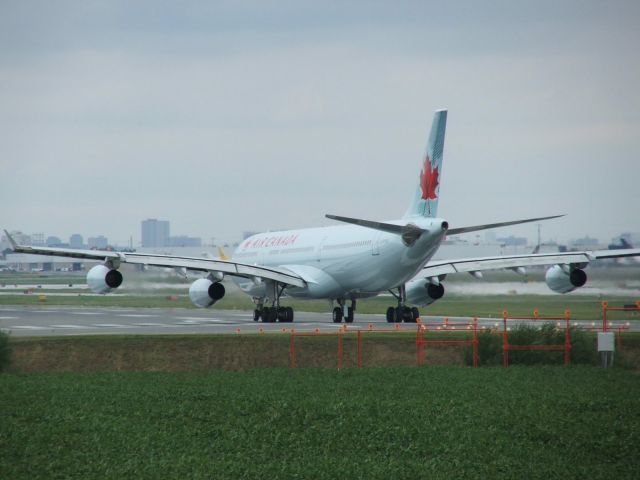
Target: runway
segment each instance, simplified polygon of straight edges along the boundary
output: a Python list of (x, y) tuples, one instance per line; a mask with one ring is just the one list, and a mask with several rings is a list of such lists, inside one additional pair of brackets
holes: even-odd
[[(294, 323), (270, 323), (254, 322), (252, 311), (226, 310), (173, 309), (143, 308), (99, 308), (56, 306), (2, 306), (0, 310), (0, 329), (14, 336), (55, 336), (121, 334), (150, 335), (165, 334), (228, 334), (290, 331), (293, 327), (297, 332), (335, 332), (346, 324), (333, 324), (330, 313), (296, 312)], [(376, 330), (394, 328), (394, 324), (387, 323), (384, 314), (357, 314), (354, 322), (348, 325), (349, 330)], [(479, 327), (494, 328), (502, 328), (502, 320), (497, 318), (483, 318), (479, 320)], [(426, 317), (422, 320), (430, 325), (440, 325), (445, 328), (443, 317)], [(601, 326), (601, 320), (595, 319), (591, 321), (571, 321), (583, 327)], [(459, 322), (469, 322), (468, 318), (449, 317), (449, 325)], [(629, 326), (629, 331), (640, 331), (640, 322), (632, 321)], [(400, 324), (403, 329), (416, 328), (411, 324)], [(619, 326), (623, 322), (613, 322)]]

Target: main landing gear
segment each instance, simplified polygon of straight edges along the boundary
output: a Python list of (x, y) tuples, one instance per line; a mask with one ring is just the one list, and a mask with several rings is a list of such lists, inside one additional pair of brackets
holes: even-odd
[(346, 307), (345, 299), (337, 299), (338, 305), (333, 310), (333, 323), (341, 323), (344, 318), (345, 323), (352, 323), (354, 319), (354, 315), (356, 308), (356, 300), (351, 300), (351, 307)]
[(405, 285), (401, 285), (398, 289), (398, 295), (390, 289), (390, 293), (398, 300), (398, 307), (390, 307), (387, 309), (386, 316), (387, 322), (392, 323), (401, 323), (399, 322), (415, 323), (420, 316), (419, 310), (415, 307), (409, 307), (405, 305), (406, 299), (406, 294)]
[(279, 286), (275, 281), (273, 284), (273, 299), (272, 306), (264, 306), (265, 297), (259, 298), (256, 303), (256, 308), (254, 311), (253, 321), (257, 321), (261, 320), (265, 323), (272, 323), (278, 321), (278, 322), (287, 323), (293, 322), (294, 318), (294, 311), (292, 307), (286, 307), (280, 306), (280, 298), (286, 287), (286, 285)]

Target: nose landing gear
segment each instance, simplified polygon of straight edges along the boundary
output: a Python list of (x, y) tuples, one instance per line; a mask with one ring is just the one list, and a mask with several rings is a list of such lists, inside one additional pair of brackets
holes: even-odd
[(344, 318), (345, 323), (353, 323), (354, 319), (356, 307), (356, 299), (351, 300), (351, 306), (346, 307), (346, 303), (345, 299), (337, 299), (339, 306), (336, 306), (333, 310), (332, 318), (334, 323), (341, 323)]

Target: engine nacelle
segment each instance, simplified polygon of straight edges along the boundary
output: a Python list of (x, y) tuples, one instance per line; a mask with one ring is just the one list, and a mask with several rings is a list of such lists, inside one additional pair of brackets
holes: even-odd
[(411, 281), (406, 284), (406, 296), (407, 302), (416, 305), (425, 306), (430, 304), (443, 297), (444, 293), (444, 286), (441, 284), (436, 285), (428, 281), (421, 279), (422, 280)]
[(558, 293), (567, 293), (585, 285), (587, 278), (586, 273), (581, 269), (577, 268), (571, 269), (568, 274), (560, 265), (554, 265), (548, 269), (545, 275), (545, 279), (546, 283), (551, 290)]
[(208, 278), (201, 278), (192, 283), (189, 289), (189, 296), (192, 302), (197, 306), (202, 308), (206, 308), (212, 305), (224, 297), (225, 293), (225, 287), (219, 282), (214, 282)]
[(94, 293), (101, 294), (107, 293), (118, 287), (122, 284), (123, 278), (122, 274), (118, 270), (112, 269), (104, 265), (96, 265), (89, 270), (86, 277), (88, 286)]

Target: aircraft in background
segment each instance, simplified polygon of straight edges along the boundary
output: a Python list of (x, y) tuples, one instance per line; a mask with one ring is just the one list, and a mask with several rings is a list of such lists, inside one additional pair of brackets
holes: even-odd
[(194, 281), (189, 288), (190, 300), (199, 307), (209, 307), (224, 298), (225, 288), (221, 281), (228, 275), (255, 301), (254, 320), (290, 322), (294, 319), (293, 308), (281, 305), (282, 296), (306, 299), (329, 299), (333, 304), (333, 322), (353, 322), (357, 299), (371, 297), (387, 291), (393, 294), (397, 302), (388, 308), (386, 317), (389, 322), (415, 322), (420, 314), (416, 305), (429, 305), (444, 295), (443, 279), (450, 273), (467, 272), (479, 278), (484, 269), (510, 269), (522, 274), (528, 266), (551, 265), (546, 274), (546, 284), (555, 292), (566, 293), (584, 285), (587, 279), (584, 269), (590, 261), (601, 258), (616, 258), (640, 255), (640, 249), (611, 250), (518, 255), (431, 261), (445, 236), (556, 218), (560, 215), (464, 227), (451, 227), (445, 219), (437, 216), (447, 114), (445, 109), (435, 113), (413, 200), (403, 217), (385, 222), (330, 215), (325, 216), (348, 225), (283, 231), (257, 234), (243, 241), (230, 258), (211, 259), (125, 252), (78, 250), (17, 245), (5, 230), (14, 250), (21, 253), (69, 257), (101, 261), (87, 273), (87, 284), (95, 293), (106, 293), (122, 285), (123, 274), (118, 270), (121, 264), (148, 265), (204, 272), (205, 276)]

